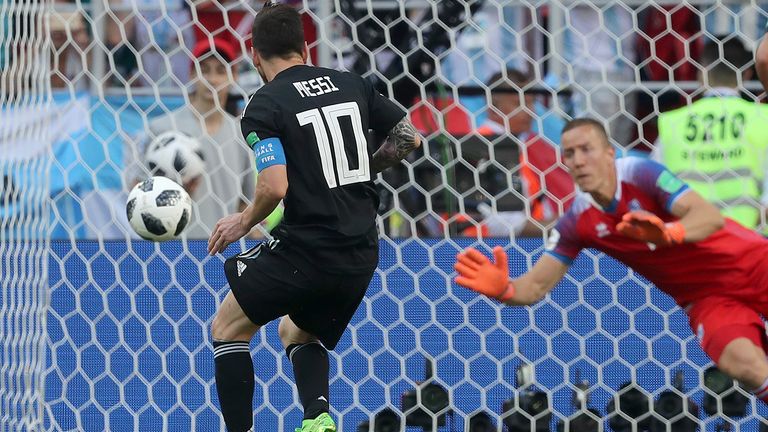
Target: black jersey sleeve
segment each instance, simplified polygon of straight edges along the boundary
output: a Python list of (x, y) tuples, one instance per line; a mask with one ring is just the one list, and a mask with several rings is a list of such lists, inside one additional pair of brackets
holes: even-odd
[(257, 93), (252, 96), (244, 110), (241, 120), (241, 132), (248, 146), (253, 149), (255, 144), (260, 141), (270, 138), (281, 138), (280, 127), (278, 123), (279, 115), (279, 108), (270, 98), (263, 94)]
[(247, 144), (254, 151), (257, 172), (274, 165), (285, 165), (287, 160), (282, 140), (281, 142), (282, 129), (279, 123), (279, 117), (280, 111), (277, 105), (264, 95), (256, 93), (249, 102), (241, 119), (241, 131)]
[(366, 92), (368, 96), (369, 110), (369, 124), (371, 129), (381, 135), (385, 135), (401, 120), (405, 117), (406, 112), (391, 100), (378, 92), (368, 80), (360, 78), (364, 81)]

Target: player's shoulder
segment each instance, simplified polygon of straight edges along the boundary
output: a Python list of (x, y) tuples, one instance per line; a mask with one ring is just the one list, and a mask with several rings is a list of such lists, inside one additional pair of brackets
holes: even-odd
[(569, 209), (562, 215), (560, 219), (565, 219), (578, 220), (591, 206), (592, 200), (589, 194), (581, 191), (577, 190), (571, 205)]
[(271, 83), (269, 83), (264, 85), (249, 97), (245, 105), (240, 118), (241, 119), (256, 117), (261, 117), (264, 112), (274, 110), (279, 101), (279, 92), (273, 92), (269, 87)]
[(686, 183), (681, 180), (677, 177), (665, 166), (653, 160), (644, 158), (635, 157), (629, 158), (628, 156), (627, 160), (617, 160), (617, 169), (618, 175), (622, 183), (631, 184), (646, 192), (661, 191), (672, 194), (678, 193), (687, 187)]
[(665, 166), (660, 163), (649, 158), (634, 156), (628, 156), (616, 159), (616, 168), (618, 174), (622, 180), (632, 181), (647, 175), (657, 175), (662, 171), (666, 170)]
[(549, 230), (548, 237), (546, 245), (546, 249), (551, 251), (555, 249), (562, 239), (567, 239), (573, 240), (580, 237), (579, 226), (579, 222), (588, 209), (591, 207), (589, 199), (582, 192), (578, 192), (569, 210), (559, 217), (554, 227)]
[(291, 87), (296, 80), (307, 80), (322, 77), (330, 77), (342, 81), (360, 82), (363, 78), (356, 73), (340, 70), (318, 66), (304, 65), (298, 65), (288, 69), (280, 74), (273, 80), (261, 88), (267, 91), (276, 91), (279, 87), (287, 85)]
[(330, 77), (337, 86), (343, 90), (352, 88), (364, 89), (373, 85), (367, 79), (356, 73), (349, 71), (318, 67), (317, 73), (322, 76)]
[(312, 68), (315, 70), (315, 74), (321, 75), (325, 75), (342, 78), (340, 79), (359, 81), (364, 79), (360, 75), (353, 72), (348, 71), (344, 70), (321, 67), (320, 66)]

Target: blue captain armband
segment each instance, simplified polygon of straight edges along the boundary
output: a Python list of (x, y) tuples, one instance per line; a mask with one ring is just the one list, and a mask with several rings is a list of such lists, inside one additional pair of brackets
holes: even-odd
[(260, 171), (274, 165), (286, 165), (286, 159), (282, 144), (279, 138), (274, 137), (259, 141), (253, 145), (253, 150), (255, 154), (257, 171)]

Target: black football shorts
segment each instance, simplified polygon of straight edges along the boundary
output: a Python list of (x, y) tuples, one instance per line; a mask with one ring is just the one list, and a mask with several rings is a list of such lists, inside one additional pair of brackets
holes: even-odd
[(247, 317), (254, 323), (261, 326), (287, 314), (299, 328), (316, 336), (327, 349), (334, 349), (364, 296), (375, 270), (375, 265), (367, 272), (347, 274), (326, 273), (316, 264), (296, 258), (298, 254), (291, 251), (292, 247), (278, 240), (272, 240), (258, 245), (240, 254), (227, 259), (225, 263), (225, 274), (233, 294)]

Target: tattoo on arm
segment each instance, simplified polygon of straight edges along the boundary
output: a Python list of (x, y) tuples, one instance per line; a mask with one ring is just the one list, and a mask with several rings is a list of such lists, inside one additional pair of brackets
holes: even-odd
[(389, 133), (387, 138), (383, 145), (374, 153), (372, 163), (374, 172), (378, 172), (395, 165), (408, 155), (412, 151), (421, 145), (421, 139), (413, 125), (405, 118), (398, 122)]

